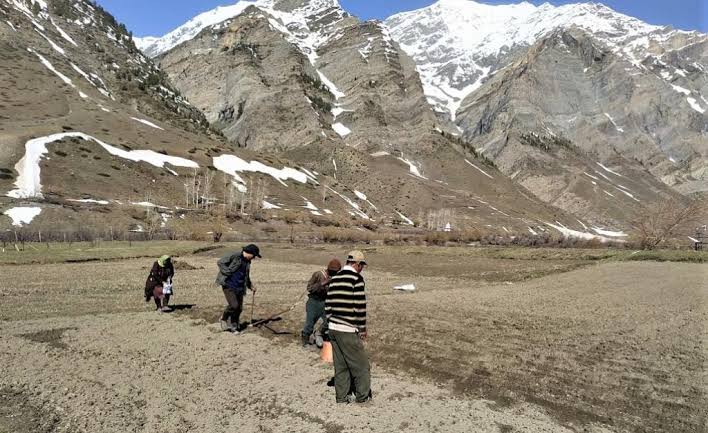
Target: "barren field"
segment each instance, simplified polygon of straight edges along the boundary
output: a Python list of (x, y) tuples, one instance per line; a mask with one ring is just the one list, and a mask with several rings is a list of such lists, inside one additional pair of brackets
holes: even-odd
[[(251, 330), (240, 336), (221, 333), (215, 323), (223, 304), (222, 293), (212, 283), (220, 250), (191, 254), (192, 245), (164, 243), (161, 251), (182, 254), (175, 279), (177, 312), (158, 314), (142, 298), (142, 288), (151, 260), (134, 251), (101, 251), (102, 262), (51, 263), (51, 255), (32, 258), (1, 256), (0, 281), (0, 433), (71, 432), (278, 432), (283, 431), (366, 432), (706, 432), (708, 395), (708, 264), (627, 260), (602, 250), (578, 253), (543, 250), (489, 250), (462, 248), (381, 247), (367, 249), (371, 266), (365, 272), (369, 294), (370, 337), (366, 345), (373, 362), (373, 404), (336, 406), (332, 389), (325, 386), (333, 370), (319, 362), (318, 353), (300, 348), (297, 341), (304, 314), (302, 302), (272, 327), (294, 334), (277, 336), (267, 331)], [(265, 259), (254, 264), (252, 278), (259, 288), (255, 304), (255, 317), (264, 317), (293, 305), (302, 295), (307, 278), (333, 255), (342, 256), (347, 247), (321, 246), (300, 247), (270, 245), (263, 248)], [(392, 291), (394, 286), (413, 282), (419, 291), (405, 294)], [(73, 260), (75, 253), (63, 252), (60, 260)], [(79, 260), (89, 260), (92, 254), (81, 250)], [(250, 319), (250, 298), (242, 319)]]

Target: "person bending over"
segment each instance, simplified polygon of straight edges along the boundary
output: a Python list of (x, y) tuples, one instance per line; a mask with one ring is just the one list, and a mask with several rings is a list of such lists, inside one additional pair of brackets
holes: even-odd
[(152, 297), (156, 305), (156, 310), (162, 312), (171, 311), (169, 305), (169, 301), (172, 294), (172, 281), (175, 273), (172, 261), (170, 255), (163, 255), (154, 262), (146, 282), (145, 289), (145, 301), (149, 302)]

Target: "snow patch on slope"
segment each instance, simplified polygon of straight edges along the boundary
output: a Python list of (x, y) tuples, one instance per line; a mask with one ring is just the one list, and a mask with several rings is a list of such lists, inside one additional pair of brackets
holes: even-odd
[(162, 168), (167, 164), (178, 167), (199, 168), (198, 163), (182, 158), (164, 155), (150, 150), (140, 150), (126, 151), (107, 144), (96, 138), (80, 132), (68, 132), (55, 134), (30, 140), (25, 145), (25, 155), (15, 166), (18, 176), (15, 182), (16, 189), (8, 192), (7, 196), (14, 198), (25, 198), (42, 197), (41, 191), (42, 187), (40, 177), (40, 162), (43, 156), (48, 152), (47, 145), (67, 138), (80, 138), (87, 141), (93, 141), (97, 143), (112, 155), (137, 162), (146, 162), (156, 167)]
[(352, 131), (341, 123), (337, 122), (337, 123), (332, 124), (332, 128), (340, 137), (344, 138), (349, 135)]
[(416, 163), (402, 157), (396, 158), (409, 166), (409, 170), (412, 175), (421, 179), (423, 179), (427, 180), (428, 178), (422, 175)]
[(290, 180), (294, 180), (305, 185), (308, 180), (308, 175), (293, 168), (287, 167), (279, 169), (266, 165), (258, 161), (252, 161), (248, 162), (234, 155), (222, 155), (213, 158), (213, 164), (216, 169), (232, 176), (238, 183), (245, 184), (245, 181), (240, 177), (238, 173), (260, 173), (269, 175), (285, 186), (285, 181)]
[(559, 223), (555, 224), (545, 222), (545, 224), (557, 230), (565, 237), (570, 238), (574, 238), (586, 240), (598, 240), (603, 243), (610, 242), (625, 242), (616, 239), (612, 239), (605, 236), (597, 235), (590, 233), (577, 231), (566, 227)]
[(480, 172), (487, 177), (491, 179), (493, 179), (493, 177), (483, 170), (476, 165), (469, 161), (470, 160), (465, 159), (465, 162)]
[(37, 207), (16, 207), (8, 210), (3, 213), (5, 215), (11, 218), (13, 226), (18, 226), (27, 225), (31, 223), (41, 212), (41, 208)]
[(164, 130), (164, 129), (157, 125), (147, 120), (139, 118), (133, 117), (130, 118), (135, 121), (136, 121), (153, 128), (160, 130)]
[(55, 28), (62, 37), (63, 38), (76, 47), (78, 47), (77, 43), (73, 40), (70, 35), (57, 25), (53, 18), (52, 17), (51, 22)]
[(703, 114), (707, 111), (703, 108), (702, 108), (695, 98), (689, 97), (688, 96), (687, 101), (691, 107), (693, 109), (701, 114)]

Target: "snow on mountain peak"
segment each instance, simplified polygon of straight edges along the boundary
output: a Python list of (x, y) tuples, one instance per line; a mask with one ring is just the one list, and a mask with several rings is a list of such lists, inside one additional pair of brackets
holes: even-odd
[(584, 3), (555, 6), (548, 3), (538, 6), (526, 2), (501, 5), (491, 5), (468, 0), (440, 0), (431, 6), (417, 10), (394, 15), (385, 21), (393, 37), (416, 62), (429, 101), (439, 110), (449, 113), (453, 120), (464, 98), (478, 88), (490, 74), (503, 67), (512, 59), (508, 56), (516, 49), (529, 46), (555, 29), (576, 27), (588, 30), (611, 48), (623, 47), (632, 41), (655, 33), (664, 37), (670, 30), (666, 28), (647, 24), (639, 20), (619, 13), (600, 3)]
[[(270, 22), (274, 27), (292, 36), (287, 28), (292, 27), (296, 29), (300, 39), (307, 39), (311, 30), (308, 25), (309, 20), (318, 18), (322, 14), (334, 12), (340, 19), (346, 16), (337, 0), (301, 0), (297, 2), (282, 0), (241, 0), (232, 5), (218, 7), (200, 14), (176, 29), (161, 37), (152, 37), (134, 38), (136, 45), (148, 56), (155, 57), (173, 48), (182, 43), (192, 39), (205, 29), (240, 15), (250, 6), (254, 6), (262, 10), (281, 22)], [(296, 44), (307, 52), (316, 41), (310, 40)], [(320, 39), (319, 35), (314, 38)]]
[(240, 1), (235, 4), (227, 6), (221, 6), (198, 15), (183, 25), (161, 37), (154, 37), (150, 36), (142, 38), (134, 38), (137, 47), (150, 57), (155, 57), (167, 51), (182, 43), (192, 39), (198, 35), (202, 30), (208, 27), (219, 23), (238, 15), (244, 11), (247, 7), (252, 5), (256, 6), (263, 2), (253, 1)]

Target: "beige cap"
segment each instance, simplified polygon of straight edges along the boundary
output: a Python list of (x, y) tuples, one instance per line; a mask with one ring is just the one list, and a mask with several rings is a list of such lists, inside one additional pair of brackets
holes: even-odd
[(350, 252), (349, 253), (347, 259), (348, 262), (354, 262), (358, 263), (367, 264), (366, 261), (364, 254), (360, 251), (359, 250), (355, 250)]

